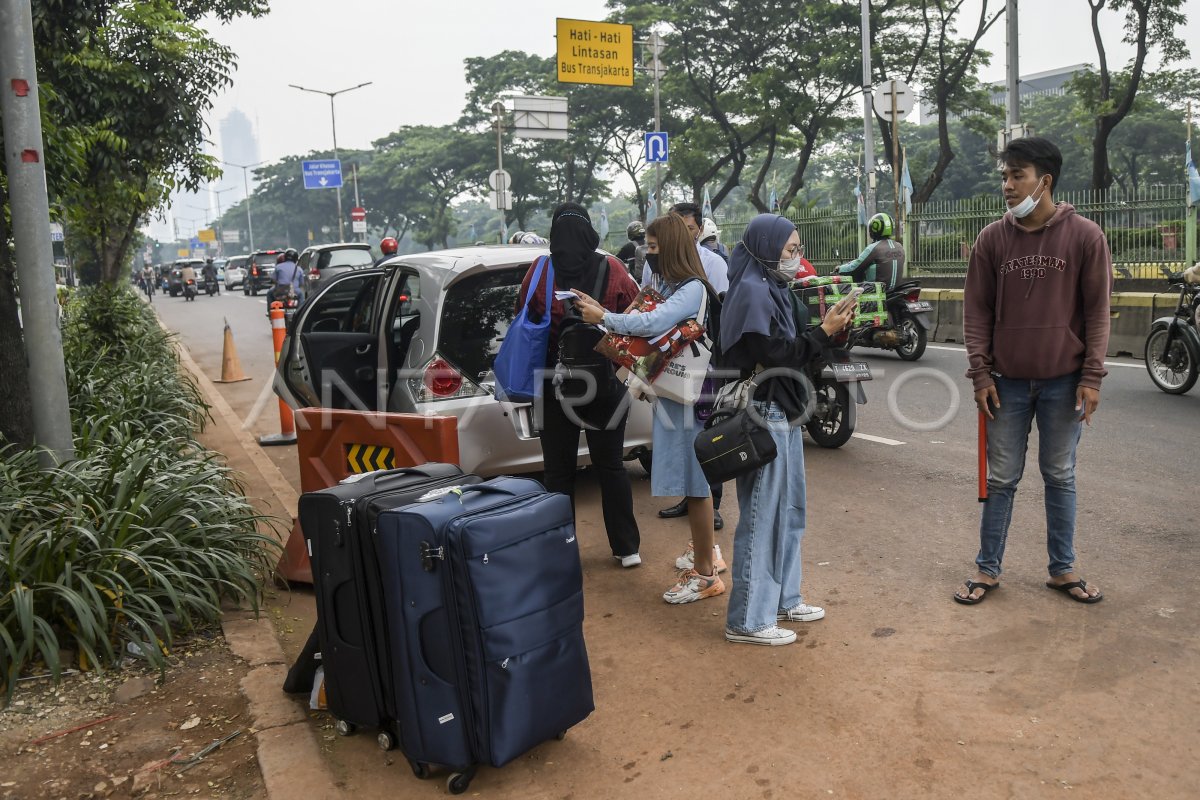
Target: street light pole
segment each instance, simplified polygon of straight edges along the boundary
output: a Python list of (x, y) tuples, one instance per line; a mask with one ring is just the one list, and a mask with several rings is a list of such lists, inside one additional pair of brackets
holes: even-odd
[[(339, 160), (336, 135), (336, 119), (334, 99), (337, 95), (370, 85), (373, 81), (368, 81), (354, 86), (332, 92), (311, 89), (290, 83), (290, 87), (303, 91), (327, 95), (330, 101), (334, 159)], [(336, 188), (337, 196), (337, 208), (339, 241), (345, 241), (341, 196), (341, 189), (340, 185)]]
[(248, 185), (248, 169), (267, 163), (266, 161), (262, 161), (247, 165), (238, 164), (226, 161), (222, 161), (223, 164), (234, 167), (241, 168), (243, 172), (245, 199), (247, 207), (247, 218), (249, 241), (249, 253), (255, 252), (251, 208), (251, 194)]

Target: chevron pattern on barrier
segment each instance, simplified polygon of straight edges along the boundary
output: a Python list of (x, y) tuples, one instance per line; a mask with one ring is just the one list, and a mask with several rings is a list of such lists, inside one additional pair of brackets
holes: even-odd
[(395, 455), (392, 448), (380, 445), (356, 444), (346, 444), (346, 454), (349, 471), (353, 474), (363, 473), (386, 469), (391, 469), (395, 467)]

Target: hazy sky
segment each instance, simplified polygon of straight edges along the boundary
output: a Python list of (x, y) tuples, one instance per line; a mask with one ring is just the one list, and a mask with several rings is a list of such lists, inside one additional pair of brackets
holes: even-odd
[[(334, 3), (276, 0), (268, 17), (211, 26), (217, 40), (234, 48), (239, 61), (232, 88), (217, 99), (212, 116), (213, 123), (239, 107), (254, 123), (264, 160), (332, 146), (328, 98), (287, 87), (290, 83), (332, 92), (369, 80), (374, 84), (336, 98), (339, 147), (360, 148), (405, 124), (446, 124), (458, 118), (465, 100), (464, 58), (514, 49), (550, 56), (555, 52), (555, 18), (602, 19), (606, 12), (604, 0), (449, 0), (415, 3), (410, 0), (344, 0)], [(1020, 0), (1020, 68), (1025, 74), (1096, 60), (1086, 0)], [(995, 56), (983, 73), (984, 80), (1003, 80), (1005, 31), (1002, 19), (984, 41)], [(1200, 0), (1187, 0), (1185, 38), (1200, 52)], [(1110, 64), (1123, 63), (1132, 53), (1115, 45), (1121, 34), (1119, 22), (1108, 27), (1105, 40), (1111, 41)], [(967, 19), (974, 20), (981, 0), (967, 0)], [(992, 7), (1001, 7), (1004, 0), (989, 0)], [(1200, 63), (1194, 51), (1190, 64)]]

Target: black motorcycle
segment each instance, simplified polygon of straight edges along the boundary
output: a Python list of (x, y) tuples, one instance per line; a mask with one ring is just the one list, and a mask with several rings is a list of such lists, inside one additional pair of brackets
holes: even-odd
[(894, 350), (901, 359), (907, 361), (917, 361), (923, 354), (927, 345), (927, 333), (933, 326), (931, 315), (934, 306), (927, 301), (920, 300), (920, 285), (918, 281), (908, 281), (897, 286), (886, 293), (885, 305), (888, 315), (888, 324), (879, 327), (858, 329), (852, 332), (846, 345), (847, 349), (857, 346)]
[[(1173, 273), (1163, 266), (1162, 271), (1166, 277), (1171, 290), (1179, 289), (1179, 299), (1173, 316), (1154, 320), (1145, 344), (1144, 355), (1147, 370), (1153, 383), (1164, 392), (1172, 394), (1184, 394), (1194, 386), (1200, 373), (1200, 283), (1190, 282), (1184, 272)], [(1194, 266), (1188, 273), (1197, 271)]]
[[(856, 426), (857, 405), (868, 402), (861, 382), (873, 379), (869, 364), (851, 361), (848, 350), (840, 346), (834, 346), (809, 361), (804, 368), (813, 396), (809, 399), (809, 417), (805, 425), (807, 432), (818, 445), (827, 448), (838, 448), (850, 440)], [(834, 340), (835, 345), (848, 334), (842, 334)]]
[(268, 305), (268, 320), (270, 317), (270, 308), (274, 302), (281, 302), (285, 315), (285, 325), (290, 329), (291, 323), (294, 316), (300, 305), (300, 300), (295, 291), (294, 287), (289, 286), (277, 286), (270, 294)]
[(211, 296), (219, 294), (219, 288), (217, 280), (215, 276), (206, 276), (203, 285), (205, 293), (209, 296)]
[(184, 281), (182, 290), (185, 301), (194, 301), (197, 292), (195, 279), (189, 278)]

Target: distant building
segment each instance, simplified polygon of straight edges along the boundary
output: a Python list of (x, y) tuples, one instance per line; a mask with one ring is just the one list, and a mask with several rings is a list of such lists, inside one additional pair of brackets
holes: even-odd
[[(234, 109), (219, 123), (220, 157), (223, 161), (245, 165), (255, 164), (261, 160), (258, 142), (250, 119), (240, 109)], [(236, 184), (238, 188), (229, 194), (228, 202), (223, 196), (222, 206), (227, 207), (245, 198), (241, 170), (226, 165), (222, 165), (226, 172), (224, 184)], [(248, 171), (249, 189), (252, 194), (255, 187), (252, 171)]]
[[(1019, 77), (1019, 92), (1022, 100), (1041, 95), (1060, 95), (1066, 93), (1066, 86), (1078, 73), (1092, 71), (1090, 64), (1077, 64), (1069, 66)], [(991, 103), (1003, 108), (1006, 104), (1007, 90), (1005, 81), (1001, 80), (988, 84), (991, 94)], [(923, 97), (919, 106), (918, 124), (936, 123), (937, 111), (935, 106)], [(958, 115), (951, 114), (948, 119), (955, 119)]]

